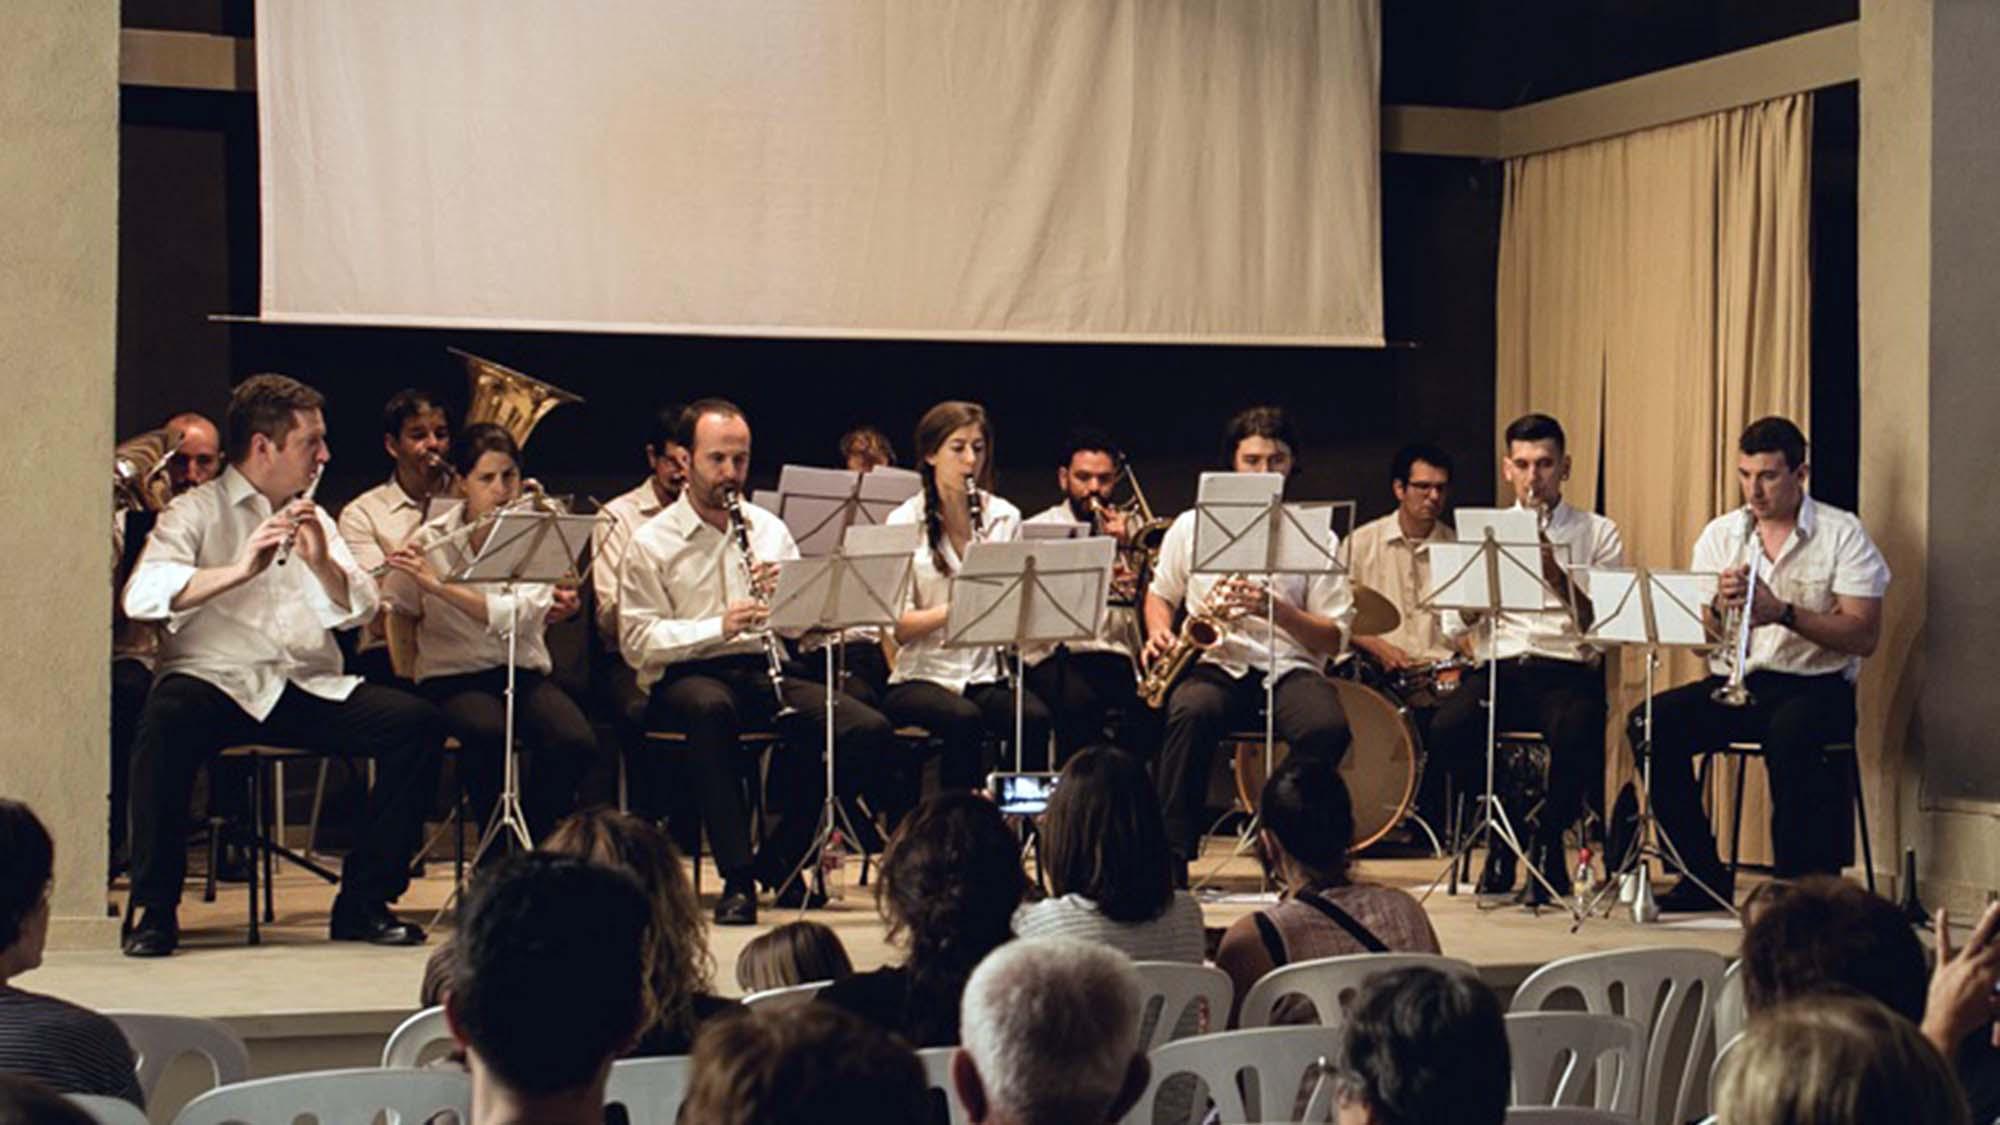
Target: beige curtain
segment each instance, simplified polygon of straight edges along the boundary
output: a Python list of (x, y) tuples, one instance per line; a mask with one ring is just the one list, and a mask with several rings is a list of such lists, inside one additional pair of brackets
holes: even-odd
[[(1585, 145), (1510, 160), (1507, 169), (1498, 278), (1497, 434), (1515, 416), (1534, 409), (1557, 415), (1567, 429), (1575, 468), (1565, 496), (1581, 508), (1598, 508), (1620, 524), (1632, 562), (1660, 568), (1684, 568), (1704, 523), (1740, 502), (1734, 475), (1736, 436), (1749, 420), (1776, 412), (1809, 429), (1809, 233), (1811, 101), (1807, 93)], [(1642, 698), (1643, 663), (1629, 652), (1614, 671), (1607, 743), (1608, 778), (1614, 790), (1630, 773), (1622, 716)], [(1761, 771), (1753, 770), (1744, 815), (1744, 857), (1767, 855)], [(1662, 667), (1656, 686), (1662, 690), (1701, 674), (1698, 660), (1678, 653)]]

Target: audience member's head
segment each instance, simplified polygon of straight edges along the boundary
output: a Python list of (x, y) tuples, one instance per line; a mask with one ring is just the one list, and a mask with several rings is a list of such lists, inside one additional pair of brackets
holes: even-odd
[(1141, 989), (1137, 973), (1125, 955), (1099, 943), (1049, 938), (1017, 941), (1001, 947), (982, 961), (966, 985), (961, 1008), (961, 1048), (953, 1060), (953, 1086), (972, 1121), (1011, 1125), (1092, 1125), (1120, 1120), (1146, 1089), (1150, 1067), (1139, 1048)]
[(1259, 810), (1263, 826), (1262, 839), (1267, 856), (1277, 873), (1294, 890), (1347, 883), (1350, 845), (1355, 832), (1351, 796), (1335, 765), (1322, 759), (1291, 756), (1276, 769), (1261, 790)]
[(49, 923), (49, 897), (53, 887), (53, 840), (28, 805), (0, 797), (0, 982), (40, 966)]
[(695, 1041), (690, 1086), (678, 1119), (703, 1125), (803, 1125), (840, 1121), (868, 1122), (872, 1125), (929, 1125), (931, 1105), (924, 1071), (912, 1048), (858, 1017), (829, 1005), (810, 1004), (782, 1010), (757, 1012), (705, 1024)]
[(1741, 951), (1745, 1004), (1752, 1015), (1799, 996), (1827, 992), (1851, 992), (1874, 998), (1914, 1023), (1922, 1021), (1928, 986), (1927, 958), (1911, 927), (1896, 906), (1853, 883), (1821, 875), (1789, 884), (1770, 883), (1751, 900)]
[(1477, 979), (1427, 968), (1406, 968), (1372, 976), (1356, 995), (1330, 1065), (1339, 1089), (1338, 1121), (1343, 1125), (1501, 1125), (1510, 1096), (1511, 1064), (1501, 1008), (1490, 990)]
[(603, 806), (578, 812), (563, 821), (541, 845), (543, 851), (576, 857), (632, 875), (651, 902), (651, 919), (644, 958), (648, 1026), (691, 1034), (695, 1023), (693, 997), (713, 991), (714, 960), (706, 939), (706, 921), (678, 851), (664, 831), (645, 819)]
[(739, 955), (736, 965), (736, 976), (739, 987), (748, 992), (767, 990), (812, 982), (842, 980), (854, 973), (849, 956), (836, 933), (824, 924), (808, 921), (797, 921), (776, 927), (748, 942)]
[(0, 1072), (0, 1125), (96, 1125), (92, 1115), (60, 1094), (26, 1075)]
[(643, 962), (651, 909), (639, 885), (626, 873), (572, 857), (533, 853), (507, 860), (472, 884), (453, 946), (458, 956), (445, 1006), (454, 1037), (467, 1052), (475, 1083), (475, 1116), (483, 1121), (496, 1112), (491, 1102), (600, 1105), (611, 1061), (631, 1046), (643, 1026), (645, 1012)]
[(1104, 916), (1115, 921), (1137, 923), (1160, 917), (1173, 901), (1172, 860), (1157, 795), (1142, 762), (1110, 747), (1081, 750), (1066, 764), (1040, 824), (1051, 889), (1057, 895), (1075, 894), (1090, 900)]
[(1970, 1117), (1962, 1092), (1947, 1062), (1911, 1022), (1871, 998), (1827, 994), (1788, 1000), (1756, 1016), (1723, 1066), (1716, 1098), (1717, 1117), (1730, 1125), (1879, 1125), (1888, 1121), (1913, 1125), (1966, 1125)]

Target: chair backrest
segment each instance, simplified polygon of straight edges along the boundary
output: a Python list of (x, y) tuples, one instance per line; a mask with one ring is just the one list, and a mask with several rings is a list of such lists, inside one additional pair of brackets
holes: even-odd
[[(1339, 1031), (1324, 1026), (1241, 1029), (1166, 1042), (1149, 1053), (1152, 1073), (1148, 1089), (1124, 1121), (1152, 1125), (1155, 1119), (1155, 1101), (1163, 1082), (1179, 1074), (1193, 1074), (1205, 1088), (1221, 1125), (1251, 1122), (1324, 1122), (1333, 1120), (1332, 1084), (1322, 1066), (1336, 1051)], [(1202, 1121), (1206, 1100), (1196, 1095), (1190, 1108), (1190, 1122)], [(1310, 1081), (1313, 1085), (1303, 1114), (1295, 1111), (1299, 1097)]]
[(919, 1049), (916, 1053), (925, 1070), (927, 1084), (934, 1094), (942, 1097), (948, 1114), (949, 1125), (969, 1125), (969, 1116), (956, 1098), (951, 1075), (951, 1064), (958, 1047), (943, 1046)]
[(612, 1066), (605, 1097), (607, 1105), (617, 1104), (624, 1108), (629, 1125), (674, 1125), (687, 1093), (692, 1072), (690, 1056), (669, 1056), (616, 1061)]
[(80, 1108), (100, 1125), (148, 1125), (149, 1120), (145, 1112), (122, 1098), (99, 1095), (77, 1094), (67, 1094), (66, 1099)]
[(1374, 974), (1410, 967), (1425, 967), (1477, 977), (1476, 968), (1464, 961), (1432, 954), (1362, 953), (1301, 961), (1273, 969), (1260, 978), (1246, 994), (1238, 1018), (1238, 1026), (1245, 1029), (1270, 1026), (1279, 1001), (1296, 993), (1312, 1001), (1320, 1026), (1338, 1027), (1343, 1021), (1341, 1014), (1361, 985)]
[(436, 1114), (451, 1111), (470, 1121), (471, 1083), (466, 1073), (445, 1069), (406, 1070), (381, 1068), (360, 1068), (307, 1073), (260, 1079), (214, 1089), (195, 1098), (177, 1115), (174, 1125), (289, 1125), (299, 1116), (310, 1115), (321, 1125), (369, 1125), (382, 1114), (390, 1125), (420, 1125)]
[(1630, 1116), (1609, 1111), (1582, 1107), (1515, 1107), (1508, 1110), (1504, 1125), (1634, 1125), (1635, 1119)]
[(767, 989), (750, 993), (742, 998), (743, 1006), (753, 1010), (780, 1010), (811, 1002), (822, 989), (834, 982), (827, 980), (819, 980), (793, 985)]
[(1726, 1044), (1743, 1031), (1748, 1020), (1742, 961), (1738, 959), (1729, 963), (1716, 998), (1714, 1030), (1717, 1042)]
[(1142, 987), (1140, 1051), (1148, 1052), (1162, 1043), (1190, 1035), (1222, 1030), (1228, 1015), (1233, 992), (1233, 984), (1227, 973), (1213, 966), (1169, 961), (1141, 961), (1133, 963)]
[[(1510, 1104), (1520, 1106), (1581, 1106), (1609, 1110), (1637, 1118), (1644, 1084), (1644, 1064), (1648, 1039), (1646, 1029), (1630, 1018), (1597, 1013), (1558, 1011), (1508, 1014), (1505, 1021), (1513, 1075), (1513, 1093)], [(1594, 1096), (1585, 1102), (1586, 1086), (1591, 1086)]]
[(420, 1011), (403, 1021), (387, 1038), (382, 1055), (382, 1066), (392, 1068), (415, 1068), (423, 1063), (426, 1049), (438, 1044), (451, 1044), (453, 1040), (442, 1006), (434, 1006)]
[(1721, 1042), (1709, 1071), (1708, 1094), (1711, 1110), (1719, 1097), (1720, 1082), (1725, 1062), (1741, 1044), (1744, 1035), (1740, 1032)]
[(137, 1012), (106, 1012), (106, 1016), (116, 1023), (134, 1051), (136, 1075), (143, 1093), (149, 1101), (161, 1077), (175, 1060), (186, 1054), (196, 1054), (208, 1061), (214, 1087), (233, 1084), (249, 1079), (250, 1069), (247, 1047), (235, 1033), (216, 1021), (191, 1017)]
[[(1695, 1118), (1698, 1068), (1690, 1064), (1712, 1043), (1713, 1008), (1727, 964), (1720, 954), (1700, 949), (1658, 948), (1625, 950), (1575, 956), (1554, 961), (1531, 974), (1514, 995), (1512, 1010), (1526, 1012), (1550, 1009), (1567, 993), (1580, 997), (1585, 1011), (1631, 1017), (1648, 1031), (1639, 1121), (1656, 1125), (1674, 1125)], [(1691, 1022), (1690, 1035), (1682, 1040), (1675, 1030)]]

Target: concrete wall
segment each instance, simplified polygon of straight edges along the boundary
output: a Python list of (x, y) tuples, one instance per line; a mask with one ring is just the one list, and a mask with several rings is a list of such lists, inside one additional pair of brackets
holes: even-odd
[(111, 562), (106, 522), (112, 418), (117, 244), (119, 4), (114, 0), (10, 4), (0, 22), (0, 253), (0, 359), (11, 449), (0, 463), (0, 527), (6, 527), (8, 576), (0, 585), (0, 618), (9, 624), (0, 678), (0, 794), (29, 801), (57, 836), (54, 944), (91, 944), (113, 940), (116, 925), (104, 917), (106, 789), (104, 742), (108, 721), (108, 633)]

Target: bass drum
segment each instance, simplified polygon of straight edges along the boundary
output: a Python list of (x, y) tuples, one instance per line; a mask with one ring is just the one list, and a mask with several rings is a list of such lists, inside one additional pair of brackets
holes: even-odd
[[(1404, 820), (1412, 805), (1422, 769), (1417, 735), (1404, 710), (1386, 695), (1353, 680), (1332, 678), (1353, 737), (1339, 771), (1352, 799), (1356, 829), (1350, 851), (1358, 852), (1380, 840)], [(1234, 762), (1238, 796), (1245, 807), (1254, 813), (1266, 778), (1262, 739), (1236, 742)], [(1273, 746), (1273, 763), (1282, 762), (1290, 750), (1282, 741)]]

